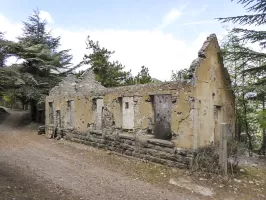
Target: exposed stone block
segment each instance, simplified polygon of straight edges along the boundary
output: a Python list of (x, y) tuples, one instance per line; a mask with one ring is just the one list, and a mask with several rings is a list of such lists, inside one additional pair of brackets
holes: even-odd
[(124, 153), (125, 155), (132, 156), (132, 152), (134, 152), (130, 150), (126, 150)]
[(104, 137), (105, 140), (112, 141), (116, 141), (117, 139), (117, 137), (115, 135), (105, 134)]
[(157, 145), (164, 147), (174, 147), (175, 146), (173, 142), (164, 140), (156, 139), (149, 139), (147, 140), (148, 142), (149, 143)]
[(120, 147), (123, 149), (128, 150), (132, 150), (132, 152), (135, 148), (135, 147), (130, 145), (124, 144), (120, 144)]
[(124, 134), (119, 134), (119, 136), (120, 138), (134, 141), (135, 139), (134, 135)]
[(124, 140), (123, 143), (130, 145), (134, 145), (135, 147), (136, 143), (135, 141), (128, 140)]
[(99, 130), (91, 130), (90, 133), (93, 134), (94, 134), (102, 136), (103, 134), (103, 132)]
[(175, 153), (175, 149), (173, 148), (168, 147), (154, 146), (153, 148), (159, 151), (160, 151), (173, 154)]

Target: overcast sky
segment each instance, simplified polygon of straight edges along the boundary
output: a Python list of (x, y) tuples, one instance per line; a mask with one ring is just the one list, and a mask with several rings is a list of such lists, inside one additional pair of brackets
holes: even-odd
[(15, 40), (17, 36), (21, 34), (22, 21), (26, 20), (33, 10), (38, 7), (41, 11), (42, 18), (46, 19), (48, 25), (53, 31), (53, 35), (62, 37), (60, 49), (72, 49), (72, 53), (74, 57), (73, 62), (75, 64), (80, 63), (86, 50), (85, 40), (89, 34), (93, 40), (98, 40), (100, 45), (115, 51), (113, 59), (119, 61), (126, 66), (127, 70), (131, 69), (134, 75), (139, 71), (142, 65), (144, 65), (149, 68), (151, 76), (161, 80), (170, 80), (171, 70), (176, 70), (188, 68), (193, 59), (197, 58), (197, 52), (208, 35), (215, 33), (220, 40), (226, 32), (224, 24), (220, 24), (215, 18), (239, 15), (246, 13), (243, 7), (230, 0), (192, 0), (188, 1), (172, 0), (77, 0), (47, 0), (43, 1), (29, 0), (0, 0), (0, 31), (6, 32), (6, 39)]

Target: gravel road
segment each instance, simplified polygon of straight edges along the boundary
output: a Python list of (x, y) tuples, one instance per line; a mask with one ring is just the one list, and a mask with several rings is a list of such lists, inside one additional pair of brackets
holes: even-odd
[(86, 146), (65, 141), (59, 141), (48, 139), (43, 136), (37, 136), (37, 126), (32, 124), (28, 124), (27, 118), (29, 113), (22, 111), (7, 110), (11, 114), (5, 119), (0, 122), (0, 199), (54, 199), (58, 200), (79, 199), (107, 200), (130, 199), (143, 199), (148, 200), (157, 199), (171, 200), (186, 199), (203, 199), (195, 196), (184, 191), (161, 186), (157, 184), (152, 184), (138, 177), (139, 175), (136, 171), (136, 160), (120, 157), (109, 153), (105, 151)]

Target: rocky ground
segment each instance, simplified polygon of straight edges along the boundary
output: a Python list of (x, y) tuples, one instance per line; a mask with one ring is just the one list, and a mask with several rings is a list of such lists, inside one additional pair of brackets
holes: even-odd
[(169, 167), (125, 157), (119, 156), (110, 152), (62, 140), (59, 141), (48, 139), (43, 136), (37, 135), (37, 129), (38, 125), (29, 123), (28, 116), (28, 112), (22, 111), (6, 110), (11, 114), (6, 117), (1, 118), (0, 123), (0, 199), (18, 199), (22, 200), (35, 199), (67, 199), (102, 199), (172, 199), (231, 199), (266, 199), (266, 171), (264, 167), (254, 161), (247, 166), (243, 166), (238, 174), (228, 179), (217, 176), (211, 176), (200, 173), (191, 173), (186, 170), (175, 169)]

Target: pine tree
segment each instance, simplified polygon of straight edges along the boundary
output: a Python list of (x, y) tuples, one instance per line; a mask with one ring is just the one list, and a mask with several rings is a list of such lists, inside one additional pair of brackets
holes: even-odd
[(13, 50), (12, 50), (14, 46), (15, 43), (11, 41), (9, 41), (6, 39), (5, 39), (4, 35), (5, 34), (0, 31), (0, 68), (6, 67), (5, 66), (5, 60), (9, 57), (13, 55)]
[[(50, 31), (47, 30), (47, 22), (41, 19), (39, 10), (34, 10), (34, 12), (28, 19), (28, 21), (24, 22), (23, 35), (18, 38), (18, 42), (12, 42), (4, 39), (3, 33), (0, 33), (0, 67), (4, 69), (0, 69), (0, 92), (3, 94), (7, 94), (11, 91), (19, 99), (24, 102), (30, 102), (32, 110), (32, 119), (36, 120), (36, 111), (38, 107), (43, 109), (44, 103), (44, 98), (48, 93), (50, 89), (59, 83), (61, 79), (71, 72), (77, 67), (73, 67), (71, 63), (72, 56), (69, 52), (69, 50), (65, 50), (59, 51), (58, 48), (60, 45), (60, 37), (53, 37)], [(23, 63), (19, 65), (16, 64), (11, 67), (7, 67), (3, 68), (5, 61), (10, 56), (14, 56), (19, 59), (23, 59)]]
[[(23, 31), (23, 36), (19, 38), (19, 43), (21, 50), (19, 56), (26, 60), (28, 68), (34, 73), (38, 72), (43, 71), (49, 74), (53, 70), (58, 72), (56, 73), (61, 73), (67, 71), (72, 70), (71, 65), (72, 55), (69, 54), (69, 50), (58, 51), (58, 47), (60, 46), (60, 37), (53, 37), (50, 31), (47, 31), (47, 24), (45, 20), (41, 20), (38, 8), (29, 18), (27, 22), (23, 22), (24, 26)], [(29, 55), (28, 52), (34, 53)]]
[(131, 72), (128, 72), (124, 71), (124, 67), (120, 62), (116, 61), (110, 61), (111, 55), (114, 54), (114, 51), (110, 51), (103, 47), (100, 47), (99, 42), (95, 42), (88, 37), (86, 42), (87, 44), (87, 48), (90, 52), (91, 53), (85, 55), (82, 63), (90, 65), (91, 69), (95, 72), (96, 78), (103, 86), (108, 87), (114, 87), (119, 86), (125, 84), (126, 81), (130, 73)]
[(56, 51), (60, 44), (60, 37), (53, 37), (50, 32), (47, 31), (47, 23), (46, 21), (41, 19), (40, 17), (40, 13), (38, 9), (36, 9), (30, 17), (29, 15), (28, 22), (23, 22), (24, 27), (23, 28), (23, 36), (19, 37), (20, 41), (28, 46), (31, 45), (44, 44), (48, 46), (46, 47), (52, 51)]
[[(265, 108), (266, 80), (266, 54), (262, 52), (258, 52), (245, 47), (235, 45), (234, 49), (237, 51), (231, 53), (235, 58), (236, 60), (241, 59), (245, 62), (242, 63), (248, 67), (241, 73), (252, 76), (257, 78), (252, 84), (255, 91), (257, 100), (260, 100), (263, 106), (262, 118), (262, 119), (266, 120)], [(246, 9), (249, 14), (240, 16), (222, 18), (217, 19), (223, 23), (231, 22), (235, 24), (244, 25), (251, 25), (260, 26), (266, 24), (266, 1), (262, 0), (238, 0), (237, 4), (238, 3), (243, 5)], [(261, 48), (264, 49), (266, 48), (266, 31), (262, 31), (240, 28), (234, 28), (231, 32), (234, 34), (238, 34), (238, 40), (240, 41), (254, 43), (258, 43)], [(265, 155), (266, 148), (266, 133), (264, 123), (260, 123), (263, 129), (263, 141), (262, 148)]]
[(4, 53), (4, 42), (5, 44), (4, 35), (1, 31), (0, 33), (0, 67), (4, 67), (4, 56), (5, 58)]
[[(258, 26), (266, 24), (266, 2), (261, 0), (238, 0), (238, 3), (242, 4), (246, 9), (247, 12), (252, 14), (231, 17), (221, 18), (217, 19), (223, 23), (231, 22), (235, 24), (244, 25), (253, 25)], [(260, 31), (248, 29), (238, 28), (234, 28), (231, 32), (239, 35), (239, 40), (244, 42), (257, 43), (263, 50), (266, 46), (266, 31)], [(236, 56), (240, 57), (248, 62), (248, 60), (255, 60), (264, 61), (266, 58), (266, 54), (262, 52), (253, 51), (248, 48), (239, 48), (240, 51), (237, 52)], [(263, 65), (257, 66), (249, 67), (246, 71), (255, 75), (263, 73), (261, 76), (261, 81), (257, 84), (262, 84), (266, 83), (266, 64), (261, 64)], [(235, 48), (238, 49), (237, 45)]]
[(50, 31), (47, 30), (47, 22), (41, 19), (39, 10), (34, 10), (34, 12), (28, 19), (28, 21), (24, 22), (23, 35), (17, 39), (19, 39), (18, 43), (14, 44), (10, 51), (20, 58), (24, 60), (23, 64), (18, 69), (25, 84), (22, 85), (19, 89), (19, 97), (22, 99), (28, 99), (30, 102), (32, 110), (32, 119), (35, 120), (38, 108), (43, 108), (44, 98), (48, 93), (51, 88), (58, 84), (63, 77), (74, 69), (71, 63), (72, 55), (70, 55), (68, 50), (59, 51), (58, 48), (60, 45), (60, 37), (53, 37)]
[(252, 142), (252, 136), (259, 134), (259, 129), (262, 124), (259, 120), (261, 116), (262, 105), (264, 101), (262, 99), (265, 93), (262, 89), (266, 87), (257, 83), (261, 80), (259, 76), (255, 76), (246, 69), (248, 69), (256, 67), (262, 64), (259, 60), (249, 60), (245, 57), (241, 57), (241, 53), (247, 51), (252, 51), (251, 49), (247, 48), (245, 42), (241, 41), (236, 33), (230, 32), (225, 39), (222, 45), (222, 50), (224, 58), (224, 62), (231, 76), (232, 84), (232, 88), (236, 97), (235, 107), (236, 113), (236, 139), (240, 139), (240, 134), (244, 131), (247, 135), (249, 139), (249, 149), (254, 150)]
[(142, 65), (141, 70), (137, 75), (135, 78), (135, 82), (137, 82), (134, 84), (145, 84), (153, 82), (152, 78), (149, 73), (149, 69), (147, 67), (143, 66)]
[(13, 90), (17, 88), (20, 81), (20, 78), (19, 80), (20, 75), (18, 71), (12, 67), (7, 67), (5, 64), (6, 59), (14, 54), (12, 52), (11, 48), (12, 50), (13, 48), (15, 43), (11, 41), (9, 41), (4, 38), (4, 35), (1, 31), (0, 33), (0, 96), (2, 96), (12, 89)]
[(190, 72), (189, 69), (183, 69), (175, 72), (172, 70), (171, 76), (171, 80), (174, 81), (181, 81), (191, 78)]

